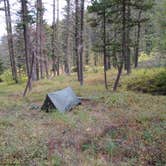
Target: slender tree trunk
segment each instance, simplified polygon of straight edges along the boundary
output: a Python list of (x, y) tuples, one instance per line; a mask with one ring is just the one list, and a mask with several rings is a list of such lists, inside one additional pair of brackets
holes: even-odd
[(80, 25), (81, 23), (80, 28), (80, 57), (79, 55), (80, 61), (80, 85), (83, 85), (83, 53), (84, 45), (83, 40), (84, 26), (84, 0), (81, 0), (81, 12)]
[(119, 82), (122, 72), (123, 68), (123, 64), (126, 56), (126, 1), (124, 0), (122, 2), (122, 53), (120, 61), (120, 66), (118, 66), (118, 72), (116, 80), (114, 84), (113, 91), (116, 91), (118, 86)]
[(40, 42), (39, 46), (40, 58), (40, 77), (43, 78), (44, 78), (43, 69), (44, 60), (43, 51), (43, 46), (44, 48), (43, 41), (43, 11), (42, 0), (37, 0), (39, 5), (38, 7), (39, 13), (39, 44)]
[(44, 62), (45, 64), (44, 59), (45, 61), (44, 52), (44, 43), (43, 38), (44, 34), (43, 29), (43, 5), (42, 0), (37, 0), (37, 8), (36, 25), (36, 61), (35, 59), (36, 65), (36, 69), (37, 79), (42, 78), (44, 78), (44, 71), (43, 73), (44, 66)]
[(103, 46), (104, 60), (103, 58), (104, 64), (104, 76), (105, 88), (108, 89), (107, 80), (107, 62), (106, 47), (106, 12), (104, 8), (103, 22)]
[(52, 26), (53, 30), (52, 39), (52, 52), (53, 66), (52, 64), (54, 76), (56, 76), (56, 54), (55, 56), (56, 49), (56, 45), (55, 41), (56, 35), (56, 31), (55, 16), (55, 0), (53, 0), (53, 21)]
[(85, 34), (84, 32), (85, 35), (84, 40), (84, 44), (85, 52), (84, 50), (85, 56), (84, 55), (85, 58), (85, 64), (88, 65), (89, 65), (89, 60), (90, 48), (90, 44), (91, 44), (89, 39), (90, 37), (89, 38), (90, 34), (88, 25), (83, 25), (85, 26), (84, 30), (85, 28)]
[[(130, 7), (128, 4), (127, 13), (127, 23), (128, 27), (127, 25), (126, 36), (126, 44), (127, 42), (126, 51), (126, 66), (127, 74), (130, 74), (131, 70), (131, 66), (130, 57), (131, 59), (130, 54), (130, 29), (131, 31), (130, 24), (130, 13), (131, 15), (130, 11)], [(128, 0), (128, 3), (130, 3), (130, 0)]]
[(46, 75), (46, 78), (49, 78), (49, 74), (48, 63), (47, 51), (44, 51), (44, 63)]
[(85, 55), (85, 64), (88, 65), (89, 65), (89, 43), (86, 43), (88, 44), (84, 47), (86, 48)]
[(77, 77), (79, 82), (80, 80), (80, 67), (79, 63), (80, 65), (79, 56), (79, 52), (78, 48), (79, 44), (79, 32), (78, 34), (79, 26), (79, 17), (78, 16), (79, 12), (78, 7), (79, 9), (78, 4), (78, 0), (75, 0), (75, 54), (76, 58), (77, 70)]
[(117, 77), (114, 84), (113, 91), (116, 91), (119, 83), (120, 77), (122, 73), (123, 68), (123, 64), (121, 64), (119, 68), (118, 66), (118, 72)]
[(11, 66), (12, 72), (13, 81), (14, 79), (17, 84), (18, 82), (17, 71), (16, 67), (15, 56), (14, 52), (13, 39), (12, 28), (11, 24), (11, 20), (10, 7), (9, 0), (4, 0), (5, 13), (7, 32), (8, 44), (9, 54)]
[[(29, 78), (30, 74), (30, 66), (29, 62), (30, 62), (28, 45), (29, 45), (28, 29), (28, 14), (27, 5), (27, 1), (25, 0), (21, 0), (22, 9), (22, 13), (23, 29), (24, 40), (25, 50), (25, 55), (26, 65), (27, 75)], [(31, 89), (31, 80), (30, 83), (27, 85), (29, 85), (29, 89)]]
[(111, 69), (111, 59), (110, 55), (108, 56), (107, 57), (107, 70), (110, 69)]
[(136, 69), (138, 66), (138, 62), (139, 48), (140, 39), (141, 25), (140, 21), (142, 12), (142, 10), (139, 11), (138, 19), (138, 23), (137, 36), (135, 50), (135, 65), (134, 65)]
[(60, 73), (60, 58), (59, 53), (60, 55), (59, 46), (60, 46), (59, 43), (59, 0), (57, 0), (57, 20), (56, 24), (57, 24), (56, 32), (57, 46), (57, 74), (59, 77)]
[(94, 53), (93, 57), (94, 61), (94, 66), (97, 66), (97, 54)]
[(71, 25), (70, 20), (71, 22), (70, 15), (71, 10), (70, 12), (71, 8), (70, 10), (71, 6), (71, 1), (69, 0), (67, 0), (67, 10), (66, 25), (66, 43), (65, 58), (65, 72), (66, 74), (70, 74), (70, 56), (71, 58), (70, 53), (70, 23)]
[[(114, 47), (112, 52), (113, 60), (113, 67), (115, 67), (116, 69), (117, 65), (116, 63), (117, 59), (116, 61), (117, 57), (116, 59), (117, 55), (116, 57), (117, 52), (115, 47)], [(114, 41), (116, 44), (117, 40), (117, 31), (115, 29), (114, 34), (113, 38), (114, 36)]]
[(40, 23), (39, 18), (39, 5), (38, 0), (37, 1), (37, 7), (36, 22), (36, 51), (35, 62), (36, 68), (35, 66), (36, 72), (36, 77), (38, 81), (40, 78), (39, 71), (40, 73), (39, 66), (40, 52), (39, 50), (40, 46), (40, 35), (39, 30), (40, 32), (39, 27), (39, 21)]
[(28, 87), (32, 86), (30, 85), (31, 83), (32, 76), (33, 72), (34, 60), (35, 58), (34, 53), (33, 51), (32, 59), (30, 72), (28, 78), (28, 80), (24, 91), (23, 96), (24, 98), (26, 96), (28, 89)]

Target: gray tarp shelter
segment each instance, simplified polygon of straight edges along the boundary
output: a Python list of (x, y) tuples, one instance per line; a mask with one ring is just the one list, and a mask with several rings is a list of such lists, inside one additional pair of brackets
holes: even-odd
[(48, 111), (52, 109), (56, 109), (55, 108), (60, 112), (65, 112), (70, 110), (75, 106), (81, 103), (81, 102), (75, 94), (71, 88), (72, 87), (68, 87), (62, 90), (50, 93), (48, 93), (44, 102), (41, 108), (41, 110), (45, 110)]

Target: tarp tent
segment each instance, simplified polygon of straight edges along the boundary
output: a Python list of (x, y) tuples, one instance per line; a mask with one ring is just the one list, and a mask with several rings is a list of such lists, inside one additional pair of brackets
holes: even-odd
[(48, 111), (55, 108), (59, 111), (61, 112), (65, 112), (70, 110), (75, 106), (81, 103), (81, 102), (75, 94), (71, 88), (72, 87), (68, 87), (62, 90), (51, 93), (48, 93), (45, 100), (43, 106), (42, 104), (41, 110), (45, 110)]

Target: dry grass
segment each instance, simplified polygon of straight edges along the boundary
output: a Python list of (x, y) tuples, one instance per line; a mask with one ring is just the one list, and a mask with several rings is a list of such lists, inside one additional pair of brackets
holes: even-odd
[[(101, 83), (103, 78), (101, 73), (85, 74), (85, 87), (80, 87), (76, 80), (74, 75), (70, 77), (61, 76), (52, 80), (44, 80), (34, 83), (32, 92), (26, 98), (22, 99), (23, 86), (13, 85), (7, 86), (4, 84), (0, 84), (0, 165), (51, 165), (88, 166), (129, 165), (166, 165), (165, 152), (165, 124), (166, 96), (154, 96), (146, 94), (138, 94), (131, 92), (122, 91), (115, 93), (110, 91), (106, 91)], [(93, 99), (84, 101), (77, 107), (70, 112), (63, 114), (54, 111), (50, 113), (41, 112), (34, 106), (40, 106), (45, 97), (46, 93), (67, 87), (65, 86), (71, 86), (79, 96), (90, 97)], [(114, 78), (114, 73), (110, 74)]]

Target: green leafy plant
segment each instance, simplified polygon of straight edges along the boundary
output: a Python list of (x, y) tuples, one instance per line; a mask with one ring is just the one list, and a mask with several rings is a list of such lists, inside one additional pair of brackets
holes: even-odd
[(128, 90), (138, 91), (146, 93), (157, 94), (162, 95), (166, 95), (166, 69), (164, 68), (153, 68), (151, 69), (147, 69), (149, 70), (144, 69), (140, 70), (136, 70), (131, 77), (126, 78), (125, 82)]
[(12, 74), (10, 70), (6, 70), (0, 77), (1, 79), (9, 85), (10, 85), (15, 83), (12, 77)]

